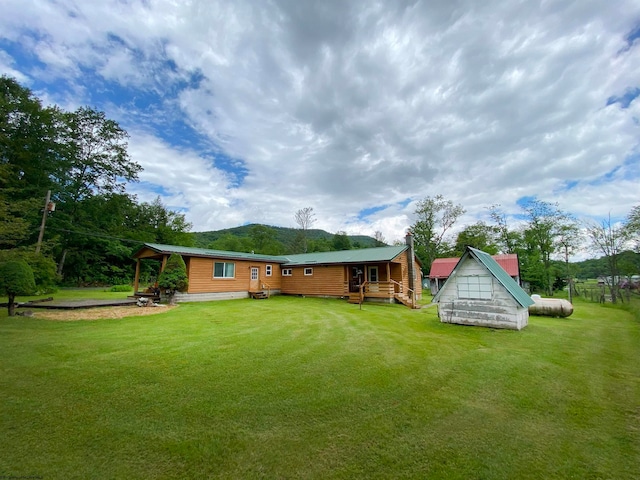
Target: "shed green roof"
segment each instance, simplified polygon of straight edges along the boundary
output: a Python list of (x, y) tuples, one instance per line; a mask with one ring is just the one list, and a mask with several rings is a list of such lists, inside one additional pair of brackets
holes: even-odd
[(161, 254), (170, 254), (174, 253), (189, 256), (236, 259), (241, 260), (258, 260), (283, 264), (289, 266), (318, 265), (354, 263), (386, 262), (392, 260), (407, 249), (406, 245), (351, 250), (324, 252), (317, 252), (302, 254), (279, 256), (207, 249), (150, 243), (145, 243), (143, 247), (136, 253), (134, 257), (145, 247), (153, 250)]

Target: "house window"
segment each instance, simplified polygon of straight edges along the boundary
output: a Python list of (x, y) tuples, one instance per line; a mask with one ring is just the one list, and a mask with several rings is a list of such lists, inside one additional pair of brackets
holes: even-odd
[(282, 276), (292, 276), (292, 269), (290, 268), (286, 268), (282, 269)]
[(306, 267), (304, 270), (304, 275), (307, 276), (312, 276), (313, 274), (313, 268), (309, 267)]
[(259, 268), (257, 267), (251, 267), (251, 280), (256, 281), (254, 280), (258, 280), (259, 276)]
[(272, 276), (272, 265), (266, 265), (266, 276)]
[(377, 266), (370, 266), (369, 269), (369, 281), (372, 282), (377, 282), (379, 281), (378, 268)]
[(234, 278), (235, 274), (235, 263), (219, 262), (214, 262), (214, 273), (213, 278)]
[(458, 294), (459, 298), (474, 299), (485, 299), (490, 300), (492, 297), (492, 281), (490, 276), (460, 276), (457, 280)]

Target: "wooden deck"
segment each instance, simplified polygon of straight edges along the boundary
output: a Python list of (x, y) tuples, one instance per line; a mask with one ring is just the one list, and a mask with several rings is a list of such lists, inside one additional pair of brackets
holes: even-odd
[(94, 299), (72, 300), (57, 300), (33, 302), (18, 303), (18, 308), (27, 309), (76, 309), (100, 307), (136, 305), (137, 300), (134, 298), (126, 298), (122, 299), (114, 299), (102, 300)]

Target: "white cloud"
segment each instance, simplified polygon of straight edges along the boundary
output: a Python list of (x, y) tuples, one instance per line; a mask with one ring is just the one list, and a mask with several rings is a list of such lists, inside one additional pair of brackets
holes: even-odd
[[(370, 233), (380, 229), (388, 240), (401, 238), (412, 220), (412, 207), (389, 207), (364, 220), (356, 218), (360, 210), (440, 193), (467, 208), (469, 219), (484, 217), (488, 205), (499, 203), (512, 213), (520, 196), (537, 196), (576, 214), (598, 216), (613, 211), (623, 214), (635, 203), (640, 181), (626, 161), (638, 148), (638, 100), (624, 110), (617, 104), (606, 106), (607, 100), (640, 85), (640, 46), (628, 48), (624, 36), (640, 22), (640, 5), (632, 0), (620, 0), (614, 9), (595, 0), (556, 2), (430, 2), (411, 4), (393, 1), (372, 3), (334, 1), (214, 2), (58, 2), (9, 0), (0, 27), (6, 40), (30, 46), (42, 67), (19, 66), (6, 52), (0, 57), (4, 69), (56, 86), (50, 76), (69, 80), (80, 105), (91, 98), (92, 85), (84, 83), (86, 70), (119, 86), (160, 94), (164, 100), (150, 112), (130, 111), (126, 105), (101, 104), (122, 119), (130, 131), (145, 131), (135, 120), (161, 124), (163, 116), (181, 115), (224, 154), (242, 161), (249, 172), (240, 187), (213, 164), (209, 152), (185, 149), (145, 133), (132, 135), (132, 155), (145, 165), (144, 180), (164, 187), (164, 202), (187, 210), (197, 230), (222, 228), (253, 221), (292, 226), (295, 210), (312, 205), (323, 229)], [(69, 92), (49, 92), (68, 102)], [(154, 197), (141, 186), (136, 191), (142, 197)], [(197, 73), (199, 81), (188, 83), (190, 76)]]

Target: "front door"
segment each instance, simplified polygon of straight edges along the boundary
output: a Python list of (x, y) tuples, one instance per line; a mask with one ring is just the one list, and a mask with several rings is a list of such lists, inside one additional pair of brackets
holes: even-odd
[(379, 291), (379, 287), (378, 283), (379, 281), (378, 268), (377, 266), (369, 266), (368, 269), (368, 281), (370, 282), (369, 287), (369, 291), (373, 292), (377, 292)]
[(260, 288), (259, 273), (259, 267), (251, 267), (250, 282), (250, 290), (251, 292), (255, 292), (261, 290)]

